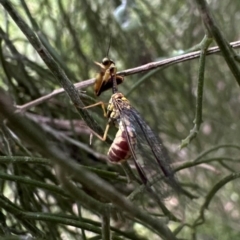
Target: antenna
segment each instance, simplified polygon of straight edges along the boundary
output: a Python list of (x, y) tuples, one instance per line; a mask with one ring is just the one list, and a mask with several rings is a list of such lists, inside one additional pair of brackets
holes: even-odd
[[(116, 66), (112, 67), (109, 69), (112, 82), (112, 90), (113, 94), (117, 92), (118, 92), (117, 82), (116, 77), (116, 71), (115, 73), (116, 69), (115, 67)], [(111, 45), (112, 39), (112, 35), (110, 32), (110, 37), (108, 46), (107, 51), (107, 55), (106, 57), (111, 61), (113, 60), (110, 60), (108, 54), (109, 56), (109, 52)]]
[(109, 58), (108, 56), (109, 54), (110, 46), (111, 48), (112, 36), (110, 32), (110, 37), (108, 47), (107, 49), (107, 53), (106, 57)]
[(107, 58), (109, 63), (110, 63), (109, 71), (112, 85), (112, 90), (113, 94), (118, 92), (117, 80), (116, 75), (116, 68), (114, 62), (110, 59), (109, 58), (109, 52), (111, 45), (112, 39), (112, 35), (110, 31), (110, 33), (109, 42), (107, 50), (107, 54), (106, 58)]

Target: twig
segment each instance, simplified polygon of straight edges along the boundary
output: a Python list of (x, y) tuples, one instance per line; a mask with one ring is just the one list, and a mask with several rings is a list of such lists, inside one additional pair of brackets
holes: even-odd
[[(116, 74), (126, 76), (155, 69), (155, 68), (168, 67), (178, 63), (187, 61), (195, 59), (199, 57), (201, 53), (201, 51), (196, 51), (189, 53), (178, 56), (168, 58), (160, 61), (154, 62), (149, 63), (141, 66), (125, 70), (119, 72)], [(53, 91), (53, 92), (35, 100), (20, 106), (16, 106), (18, 110), (16, 111), (19, 112), (24, 112), (28, 110), (32, 107), (36, 106), (64, 92), (64, 91), (63, 87), (59, 89)], [(94, 84), (95, 80), (95, 78), (91, 78), (93, 79), (84, 80), (78, 83), (74, 84), (75, 88), (78, 89), (82, 89)], [(219, 47), (215, 47), (209, 48), (206, 53), (206, 55), (212, 55), (212, 54), (220, 52), (220, 51)], [(235, 41), (237, 42), (231, 42), (230, 44), (232, 48), (239, 48), (240, 46), (240, 41)], [(132, 86), (131, 91), (133, 91), (135, 87), (135, 85), (138, 85), (142, 82), (138, 82)], [(141, 80), (144, 81), (145, 79)]]
[[(65, 134), (55, 130), (49, 126), (43, 123), (42, 122), (41, 126), (45, 131), (49, 133), (57, 139), (62, 140), (63, 140), (72, 144), (78, 147), (91, 154), (98, 159), (103, 161), (106, 162), (108, 161), (108, 159), (106, 155), (99, 153), (95, 151), (87, 145), (74, 139), (69, 137)], [(37, 120), (36, 116), (27, 114), (27, 117), (37, 123), (39, 123), (38, 118)]]
[[(57, 89), (48, 94), (41, 97), (25, 104), (20, 106), (16, 106), (17, 110), (15, 111), (18, 112), (22, 113), (30, 109), (31, 108), (36, 106), (60, 94), (65, 92), (64, 88), (59, 88), (61, 89)], [(85, 88), (93, 84), (95, 79), (88, 79), (90, 80), (85, 80), (85, 81), (74, 84), (74, 87), (77, 89)]]
[[(201, 53), (201, 51), (197, 51), (193, 52), (185, 54), (178, 56), (173, 57), (159, 61), (146, 64), (139, 67), (133, 68), (126, 70), (118, 72), (117, 74), (124, 76), (126, 76), (138, 73), (147, 71), (160, 67), (167, 67), (178, 63), (187, 61), (195, 59), (199, 57)], [(210, 55), (222, 51), (218, 48), (220, 47), (214, 46), (216, 47), (209, 48), (207, 52), (206, 51), (206, 55)], [(230, 45), (233, 48), (239, 48), (240, 46), (240, 41), (234, 41), (236, 42), (231, 42)]]
[(228, 66), (235, 78), (239, 86), (240, 86), (240, 70), (238, 62), (236, 62), (236, 57), (237, 55), (231, 47), (231, 46), (225, 38), (220, 30), (217, 25), (211, 13), (205, 0), (195, 0), (203, 21), (208, 31), (212, 36), (215, 40), (219, 47), (226, 62)]
[(64, 191), (59, 187), (51, 184), (47, 184), (40, 181), (35, 180), (20, 176), (7, 174), (1, 171), (0, 172), (0, 179), (9, 180), (7, 181), (12, 181), (28, 185), (28, 186), (32, 186), (37, 188), (44, 189), (50, 192), (57, 193), (55, 194), (59, 194), (63, 197), (69, 197), (69, 195), (64, 192), (66, 191)]
[[(1, 0), (0, 2), (15, 22), (21, 30), (25, 35), (31, 44), (45, 63), (51, 71), (55, 78), (65, 90), (73, 103), (77, 111), (90, 127), (92, 129), (99, 134), (102, 135), (103, 131), (94, 119), (89, 115), (88, 111), (83, 109), (84, 105), (80, 98), (79, 94), (72, 83), (67, 76), (64, 71), (53, 58), (36, 35), (28, 25), (14, 8), (11, 3), (7, 0)], [(111, 142), (108, 138), (106, 142)]]
[[(96, 212), (102, 215), (103, 214), (105, 213), (105, 209), (107, 206), (107, 205), (98, 201), (89, 195), (79, 188), (78, 188), (68, 179), (66, 175), (66, 171), (63, 169), (58, 165), (55, 168), (56, 175), (63, 188), (72, 196), (73, 196), (76, 201), (80, 201), (83, 206), (89, 208), (95, 212)], [(86, 203), (87, 201), (87, 205)]]
[(202, 109), (203, 95), (204, 79), (205, 67), (205, 63), (206, 53), (208, 48), (212, 41), (212, 38), (209, 38), (206, 34), (200, 45), (201, 45), (201, 50), (199, 62), (198, 84), (197, 90), (196, 107), (194, 123), (194, 127), (190, 130), (190, 134), (181, 142), (180, 149), (181, 149), (189, 145), (189, 144), (197, 135), (201, 125), (202, 121)]
[(69, 137), (70, 133), (80, 135), (83, 134), (89, 135), (93, 132), (91, 130), (83, 120), (76, 119), (66, 120), (68, 119), (53, 118), (47, 117), (40, 115), (30, 113), (26, 113), (25, 116), (32, 118), (37, 122), (40, 124), (46, 124), (56, 129), (64, 130), (65, 134), (66, 132)]
[(202, 158), (211, 153), (214, 151), (216, 151), (222, 148), (232, 148), (240, 151), (240, 147), (239, 145), (229, 144), (221, 144), (223, 145), (218, 145), (211, 148), (203, 152), (192, 161), (196, 162), (200, 161)]
[[(240, 159), (235, 159), (228, 157), (217, 157), (213, 158), (209, 158), (200, 160), (196, 162), (197, 161), (187, 161), (183, 163), (179, 164), (175, 167), (174, 172), (176, 172), (180, 171), (184, 169), (188, 169), (192, 167), (195, 167), (199, 165), (203, 165), (204, 163), (208, 163), (204, 165), (207, 167), (206, 168), (210, 169), (209, 166), (211, 166), (212, 170), (218, 174), (220, 173), (218, 169), (217, 168), (213, 168), (213, 166), (209, 165), (209, 163), (214, 162), (218, 162), (227, 161), (232, 163), (236, 163), (239, 164)], [(174, 165), (176, 165), (175, 163)]]
[(105, 240), (109, 240), (111, 239), (110, 224), (110, 211), (107, 207), (105, 210), (105, 212), (106, 213), (102, 214), (102, 239)]
[(200, 225), (204, 222), (205, 218), (205, 216), (204, 214), (206, 209), (208, 209), (208, 207), (211, 201), (216, 194), (223, 186), (229, 182), (238, 178), (240, 178), (240, 173), (232, 173), (221, 180), (216, 184), (214, 185), (207, 195), (205, 199), (205, 201), (201, 207), (200, 211), (199, 216), (196, 220), (194, 224), (194, 226), (196, 226)]
[(0, 207), (10, 213), (14, 216), (15, 216), (18, 221), (22, 223), (26, 230), (33, 234), (35, 236), (36, 236), (41, 239), (46, 237), (45, 234), (29, 221), (25, 219), (21, 213), (23, 212), (21, 208), (13, 203), (7, 198), (4, 195), (0, 194)]

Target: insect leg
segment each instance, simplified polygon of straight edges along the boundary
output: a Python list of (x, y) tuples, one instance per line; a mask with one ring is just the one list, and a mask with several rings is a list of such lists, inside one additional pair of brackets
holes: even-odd
[(96, 106), (101, 105), (102, 108), (104, 113), (104, 117), (107, 117), (106, 108), (105, 107), (105, 103), (101, 101), (98, 102), (94, 104), (92, 104), (88, 106), (83, 107), (82, 109), (86, 109), (91, 108)]
[[(106, 113), (105, 103), (101, 101), (100, 101), (96, 103), (88, 106), (83, 107), (82, 109), (86, 109), (91, 108), (96, 106), (101, 105), (102, 108), (104, 113), (104, 117), (107, 117), (107, 111)], [(103, 137), (102, 135), (101, 137), (99, 134), (92, 130), (92, 133), (101, 140), (104, 141), (106, 141), (108, 131), (110, 126), (108, 122), (108, 124), (106, 126), (104, 133)], [(90, 142), (91, 144), (92, 137), (90, 137)]]
[[(97, 133), (95, 131), (91, 130), (93, 134), (97, 137), (102, 141), (106, 141), (107, 137), (107, 134), (110, 126), (111, 125), (107, 124), (105, 129), (104, 134), (105, 135), (101, 136)], [(90, 141), (91, 143), (91, 138)]]

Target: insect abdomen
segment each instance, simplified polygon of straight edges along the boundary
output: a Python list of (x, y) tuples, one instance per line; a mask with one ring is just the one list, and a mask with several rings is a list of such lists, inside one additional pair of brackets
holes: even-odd
[(127, 139), (126, 133), (125, 130), (123, 130), (119, 129), (113, 142), (108, 152), (108, 156), (110, 161), (114, 163), (118, 163), (126, 160), (131, 157), (131, 153)]

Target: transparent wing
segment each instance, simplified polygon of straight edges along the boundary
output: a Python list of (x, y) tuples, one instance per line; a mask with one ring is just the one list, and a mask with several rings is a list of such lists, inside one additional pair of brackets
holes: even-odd
[(131, 138), (132, 133), (128, 135), (127, 139), (131, 150), (132, 156), (141, 179), (144, 184), (148, 184), (153, 185), (155, 190), (159, 196), (163, 198), (168, 197), (171, 191), (169, 187), (170, 186), (176, 190), (181, 188), (175, 179), (173, 171), (170, 166), (170, 159), (166, 149), (163, 145), (159, 137), (157, 137), (151, 129), (142, 118), (140, 114), (133, 107), (127, 108), (119, 108), (121, 120), (126, 132), (132, 131), (135, 136), (135, 141), (132, 141)]

